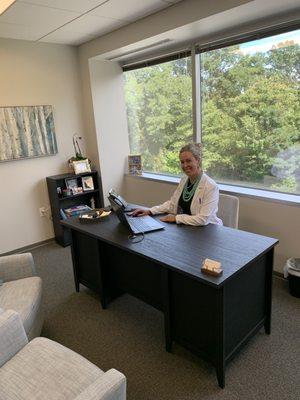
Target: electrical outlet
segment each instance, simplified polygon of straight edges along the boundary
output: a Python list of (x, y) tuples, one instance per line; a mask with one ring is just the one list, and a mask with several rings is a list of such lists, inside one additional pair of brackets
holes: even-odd
[(47, 208), (45, 207), (40, 207), (39, 210), (40, 217), (45, 217), (47, 212)]

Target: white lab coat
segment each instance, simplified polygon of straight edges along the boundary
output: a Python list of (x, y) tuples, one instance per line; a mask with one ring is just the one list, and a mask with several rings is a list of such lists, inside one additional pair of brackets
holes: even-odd
[(150, 208), (152, 215), (164, 213), (168, 213), (176, 215), (176, 224), (182, 224), (193, 225), (197, 226), (206, 225), (210, 223), (215, 224), (223, 225), (222, 220), (217, 217), (219, 197), (219, 190), (216, 183), (204, 173), (203, 174), (194, 194), (191, 204), (191, 215), (183, 214), (177, 214), (179, 200), (188, 177), (183, 177), (180, 182), (171, 198), (171, 199), (160, 205)]

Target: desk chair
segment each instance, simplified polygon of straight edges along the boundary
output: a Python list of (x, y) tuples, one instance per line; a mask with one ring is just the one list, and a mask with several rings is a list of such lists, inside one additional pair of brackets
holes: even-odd
[(235, 196), (224, 194), (220, 194), (219, 197), (218, 217), (222, 219), (223, 223), (223, 225), (229, 227), (234, 228), (238, 228), (239, 205), (239, 198)]

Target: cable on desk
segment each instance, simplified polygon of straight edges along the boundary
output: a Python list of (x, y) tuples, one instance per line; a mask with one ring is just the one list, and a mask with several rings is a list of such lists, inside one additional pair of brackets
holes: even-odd
[(129, 240), (133, 243), (137, 243), (141, 242), (144, 238), (144, 234), (145, 233), (141, 232), (141, 235), (130, 234), (128, 237)]

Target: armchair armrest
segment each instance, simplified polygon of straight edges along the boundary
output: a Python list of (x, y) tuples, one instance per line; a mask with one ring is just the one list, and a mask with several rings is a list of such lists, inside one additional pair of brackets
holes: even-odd
[(20, 350), (28, 343), (28, 340), (20, 317), (18, 313), (12, 310), (2, 311), (4, 310), (0, 309), (0, 367), (7, 361), (10, 359)]
[(126, 400), (126, 378), (123, 374), (118, 371), (114, 369), (110, 369), (89, 386), (74, 399), (77, 400)]
[(33, 258), (31, 253), (23, 253), (25, 254), (20, 254), (4, 256), (0, 257), (0, 279), (5, 282), (24, 278), (29, 277), (36, 275)]

